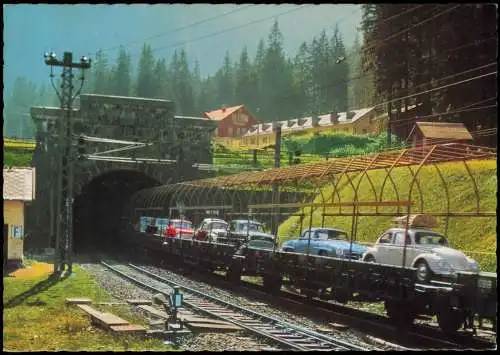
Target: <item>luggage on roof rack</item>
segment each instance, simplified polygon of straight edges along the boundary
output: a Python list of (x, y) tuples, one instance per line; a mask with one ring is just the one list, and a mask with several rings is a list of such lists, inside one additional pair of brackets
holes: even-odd
[(413, 215), (407, 215), (399, 217), (394, 218), (394, 223), (399, 226), (406, 227), (407, 222), (408, 220), (408, 228), (419, 228), (417, 227), (426, 228), (433, 228), (438, 227), (438, 223), (435, 217), (429, 215), (421, 214), (415, 214)]

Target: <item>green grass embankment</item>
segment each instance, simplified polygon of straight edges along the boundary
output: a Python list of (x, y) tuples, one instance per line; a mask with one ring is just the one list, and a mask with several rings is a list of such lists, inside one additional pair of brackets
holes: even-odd
[[(451, 246), (458, 249), (478, 261), (483, 271), (496, 272), (496, 217), (449, 217), (447, 235)], [(475, 212), (476, 202), (474, 187), (463, 163), (453, 162), (438, 165), (448, 188), (451, 212)], [(415, 184), (411, 198), (413, 202), (412, 213), (420, 212), (421, 201), (424, 201), (423, 212), (447, 212), (446, 191), (434, 166), (424, 166), (419, 175), (422, 199)], [(497, 204), (496, 195), (497, 190), (496, 161), (492, 160), (468, 162), (479, 190), (480, 212), (495, 212)], [(393, 226), (392, 217), (376, 216), (359, 216), (356, 240), (367, 243), (374, 243), (381, 233)], [(407, 167), (395, 168), (391, 174), (401, 200), (408, 200), (411, 175)], [(280, 225), (278, 233), (283, 240), (296, 238), (300, 228), (300, 217), (291, 217)], [(342, 228), (350, 233), (352, 226), (352, 216), (325, 216), (325, 226)], [(358, 199), (362, 201), (371, 201), (375, 200), (371, 186), (365, 176), (360, 186)], [(354, 194), (345, 177), (339, 182), (341, 201), (353, 201)], [(374, 170), (368, 172), (378, 195), (387, 172), (382, 170)], [(387, 181), (384, 190), (382, 200), (396, 200), (396, 195), (391, 183)], [(323, 208), (315, 208), (313, 211), (312, 226), (321, 226)], [(437, 217), (440, 227), (434, 229), (440, 232), (445, 232), (445, 217)], [(331, 197), (333, 190), (333, 186), (326, 186), (322, 189), (324, 196)], [(379, 207), (379, 212), (396, 212), (396, 207)], [(375, 207), (361, 207), (360, 212), (375, 212)], [(338, 207), (326, 208), (326, 213), (338, 213)], [(305, 217), (302, 228), (309, 226), (309, 218)], [(353, 207), (343, 207), (341, 212), (348, 213)], [(304, 208), (303, 212), (309, 217), (310, 208)], [(314, 202), (321, 203), (323, 199), (318, 195)], [(359, 178), (353, 179), (355, 187)], [(336, 203), (339, 197), (335, 196)]]
[[(53, 270), (53, 265), (35, 262), (29, 263), (29, 268), (19, 270), (9, 277), (4, 277), (3, 303), (4, 307), (3, 316), (3, 351), (120, 351), (135, 350), (166, 351), (171, 349), (159, 339), (144, 339), (137, 336), (127, 335), (114, 335), (91, 325), (90, 318), (83, 311), (74, 306), (65, 306), (65, 299), (82, 297), (89, 298), (94, 302), (102, 302), (109, 301), (110, 297), (102, 290), (96, 284), (87, 273), (78, 266), (74, 266), (75, 273), (40, 291), (33, 292), (34, 287), (42, 284)], [(135, 316), (126, 306), (104, 306), (94, 305), (96, 309), (116, 314), (132, 323), (145, 325), (146, 321)]]
[(24, 152), (9, 150), (4, 149), (4, 154), (3, 163), (4, 167), (14, 167), (23, 166), (23, 167), (27, 166), (31, 166), (32, 158), (32, 152)]

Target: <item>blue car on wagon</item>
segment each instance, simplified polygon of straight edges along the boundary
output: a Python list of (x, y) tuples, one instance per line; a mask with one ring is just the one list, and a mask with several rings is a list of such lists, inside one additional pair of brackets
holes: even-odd
[(286, 241), (282, 247), (282, 251), (325, 256), (340, 258), (346, 258), (354, 260), (359, 260), (368, 249), (356, 243), (352, 243), (352, 247), (346, 232), (340, 229), (334, 228), (312, 228), (304, 231), (301, 235), (299, 239)]

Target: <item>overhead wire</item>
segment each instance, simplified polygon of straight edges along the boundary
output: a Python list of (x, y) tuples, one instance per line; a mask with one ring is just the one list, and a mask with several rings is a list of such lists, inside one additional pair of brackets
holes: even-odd
[(230, 11), (228, 11), (222, 14), (206, 18), (171, 30), (162, 32), (155, 35), (132, 41), (128, 42), (128, 43), (116, 46), (98, 50), (92, 54), (96, 55), (98, 51), (104, 52), (108, 52), (112, 50), (118, 49), (123, 46), (124, 47), (137, 43), (161, 37), (167, 34), (172, 34), (184, 30), (188, 28), (194, 27), (207, 22), (224, 17), (231, 14), (241, 11), (249, 7), (257, 5), (255, 4), (246, 4)]
[[(406, 88), (403, 88), (399, 91), (404, 92), (409, 91), (432, 84), (438, 83), (444, 80), (447, 80), (462, 75), (482, 69), (497, 65), (497, 62), (494, 62), (466, 70), (459, 73), (452, 74), (441, 78), (435, 79), (430, 80), (430, 81)], [(339, 83), (340, 82), (347, 83), (351, 81), (359, 78), (364, 76), (359, 76), (361, 77), (352, 78), (346, 81), (344, 80), (332, 82), (327, 85), (321, 86), (320, 89), (323, 89), (331, 87)], [(281, 97), (277, 101), (285, 101), (286, 98), (292, 97), (292, 94), (287, 96)], [(390, 101), (391, 102), (395, 102), (410, 97), (400, 97), (402, 98), (397, 98)], [(376, 107), (381, 104), (376, 104), (372, 107)], [(390, 102), (388, 100), (386, 104)]]
[(391, 103), (403, 100), (409, 98), (418, 96), (436, 91), (446, 88), (458, 85), (479, 79), (497, 74), (497, 70), (492, 72), (480, 75), (449, 84), (427, 90), (419, 93), (408, 95), (394, 99), (388, 100), (385, 101), (375, 105), (373, 107), (383, 106), (389, 104), (387, 103)]
[(385, 44), (391, 40), (421, 25), (447, 13), (452, 11), (461, 6), (464, 6), (468, 4), (459, 4), (452, 7), (442, 11), (441, 12), (423, 20), (413, 25), (411, 25), (403, 30), (394, 34), (392, 34), (379, 40), (372, 40), (373, 43), (370, 43), (363, 49), (366, 50), (370, 49), (376, 45)]
[(425, 118), (436, 117), (464, 112), (466, 112), (495, 107), (498, 105), (492, 105), (484, 106), (477, 108), (471, 108), (471, 107), (488, 102), (489, 101), (496, 99), (496, 97), (490, 97), (490, 98), (483, 100), (475, 102), (475, 103), (460, 107), (458, 109), (451, 111), (447, 111), (430, 115), (421, 116), (394, 120), (391, 120), (391, 126), (393, 125), (397, 126), (406, 123), (400, 123), (403, 122), (412, 121), (412, 120)]
[[(249, 25), (254, 23), (263, 21), (268, 19), (274, 17), (298, 10), (304, 7), (310, 5), (302, 5), (300, 6), (289, 10), (277, 15), (275, 15), (247, 23), (245, 24), (211, 34), (191, 40), (185, 41), (179, 44), (172, 45), (175, 46), (206, 38), (222, 33)], [(396, 36), (401, 34), (421, 24), (439, 16), (456, 8), (461, 5), (457, 5), (452, 8), (447, 9), (438, 14), (419, 23), (411, 26), (408, 28), (384, 39), (381, 41), (385, 42)], [(417, 9), (425, 5), (418, 5), (420, 6), (413, 7), (403, 12), (390, 17), (381, 21), (383, 23), (403, 15), (404, 14)], [(368, 75), (359, 76), (351, 78), (345, 82), (349, 82), (369, 75), (371, 74), (366, 74)], [(403, 89), (406, 90), (410, 90), (423, 85), (427, 85), (430, 83), (425, 83), (412, 87)], [(322, 89), (330, 87), (338, 83), (338, 81), (319, 88)], [(450, 76), (446, 78), (457, 76), (463, 74), (468, 71), (466, 71), (459, 74), (455, 74)], [(164, 49), (170, 46), (164, 46), (155, 49), (155, 50)], [(482, 41), (469, 44), (472, 45), (477, 45), (483, 42)], [(458, 46), (457, 50), (464, 46)], [(479, 70), (475, 68), (470, 70)], [(446, 80), (442, 78), (438, 80)], [(282, 101), (283, 97), (279, 99)], [(338, 21), (339, 23), (342, 19)], [(449, 51), (444, 52), (448, 53)]]
[[(313, 5), (311, 4), (303, 4), (291, 9), (269, 16), (255, 20), (236, 26), (219, 31), (211, 33), (210, 34), (195, 38), (154, 48), (152, 48), (152, 51), (155, 52), (169, 48), (173, 48), (190, 43), (204, 39), (212, 37), (251, 25), (262, 22), (285, 15), (292, 12), (304, 9)], [(131, 57), (141, 54), (141, 52), (137, 52), (128, 55)]]
[[(391, 102), (395, 102), (439, 90), (449, 87), (462, 84), (474, 80), (484, 77), (496, 74), (496, 71), (487, 74), (481, 75), (446, 85), (421, 92), (397, 98), (377, 104), (374, 107), (385, 105)], [(176, 44), (159, 47), (153, 50), (159, 50), (174, 46), (178, 46), (187, 43), (207, 38), (255, 23), (267, 20), (268, 18), (257, 20), (238, 26), (191, 40), (180, 42)], [(382, 41), (386, 42), (424, 23), (451, 11), (460, 6), (460, 4), (451, 8), (447, 9), (437, 14), (406, 29), (383, 39)], [(471, 69), (442, 78), (436, 80), (437, 82), (468, 73), (468, 72), (477, 70), (497, 63), (491, 63), (485, 66)], [(469, 46), (477, 45), (494, 38), (493, 37), (480, 41), (475, 41), (469, 44), (457, 47), (451, 50), (446, 51), (440, 55), (448, 53), (454, 50), (465, 48)], [(418, 87), (432, 83), (430, 82), (417, 85), (403, 90), (414, 90)], [(405, 13), (401, 13), (384, 20), (387, 21), (400, 16)], [(300, 9), (302, 6), (282, 13), (283, 14)], [(410, 12), (409, 8), (406, 12)], [(416, 10), (414, 8), (410, 10)], [(271, 17), (277, 17), (275, 15)], [(354, 79), (353, 77), (349, 81)]]

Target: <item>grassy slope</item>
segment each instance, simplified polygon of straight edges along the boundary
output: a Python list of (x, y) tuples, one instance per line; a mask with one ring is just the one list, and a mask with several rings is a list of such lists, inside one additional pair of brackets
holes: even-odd
[(7, 150), (4, 149), (4, 156), (3, 161), (4, 167), (11, 166), (9, 167), (24, 166), (31, 166), (32, 154), (32, 152), (21, 152), (17, 151)]
[[(496, 271), (496, 217), (478, 218), (450, 217), (447, 234), (452, 246), (465, 252), (479, 262), (484, 271)], [(469, 212), (475, 210), (475, 196), (472, 183), (462, 163), (446, 163), (438, 165), (448, 186), (450, 198), (450, 212)], [(469, 163), (479, 189), (480, 199), (480, 211), (487, 212), (496, 211), (496, 194), (497, 188), (496, 161), (474, 161)], [(423, 192), (424, 212), (446, 212), (446, 199), (445, 190), (433, 166), (424, 166), (420, 174), (420, 182)], [(373, 243), (379, 235), (392, 225), (391, 221), (392, 217), (365, 217), (358, 218), (357, 241)], [(408, 199), (410, 174), (407, 168), (397, 168), (391, 174), (397, 187), (401, 200)], [(300, 222), (298, 217), (291, 217), (280, 226), (279, 235), (293, 238), (297, 236)], [(325, 226), (333, 226), (342, 228), (350, 232), (352, 223), (352, 217), (326, 216), (325, 221)], [(365, 178), (359, 189), (360, 200), (374, 200), (370, 185)], [(380, 191), (385, 171), (370, 171), (369, 175), (375, 186), (376, 192)], [(350, 185), (344, 185), (340, 192), (342, 201), (352, 201), (354, 196)], [(390, 184), (386, 183), (383, 199), (387, 200), (396, 199)], [(321, 226), (321, 216), (322, 210), (318, 208), (313, 211), (313, 226)], [(420, 208), (420, 197), (415, 185), (412, 197), (416, 211)], [(322, 189), (325, 196), (331, 196), (332, 186), (327, 186)], [(435, 229), (444, 233), (444, 218), (438, 218), (441, 227)], [(382, 212), (396, 211), (394, 207), (378, 208)], [(361, 211), (372, 212), (374, 208), (363, 207)], [(327, 212), (336, 213), (338, 209), (328, 208)], [(304, 228), (310, 224), (307, 217), (304, 221)], [(310, 209), (306, 208), (305, 213), (309, 214)], [(321, 198), (317, 197), (316, 202), (321, 202)], [(348, 208), (344, 208), (342, 212), (348, 212)], [(339, 183), (343, 185), (347, 179)]]
[[(90, 318), (82, 311), (73, 306), (65, 306), (65, 299), (73, 297), (88, 297), (94, 302), (102, 302), (110, 299), (78, 265), (74, 274), (45, 290), (35, 294), (15, 305), (7, 307), (9, 301), (24, 293), (38, 283), (46, 279), (54, 267), (46, 268), (47, 264), (41, 263), (25, 263), (31, 264), (29, 269), (19, 270), (17, 277), (4, 277), (3, 302), (4, 306), (3, 319), (4, 324), (3, 335), (3, 349), (9, 351), (101, 351), (154, 350), (165, 351), (170, 349), (158, 339), (142, 339), (138, 337), (128, 335), (112, 336), (107, 332), (91, 325)], [(111, 308), (99, 308), (99, 310), (111, 312), (133, 323), (146, 325), (144, 321), (132, 314), (128, 309), (107, 306)], [(38, 268), (42, 272), (35, 272)]]

